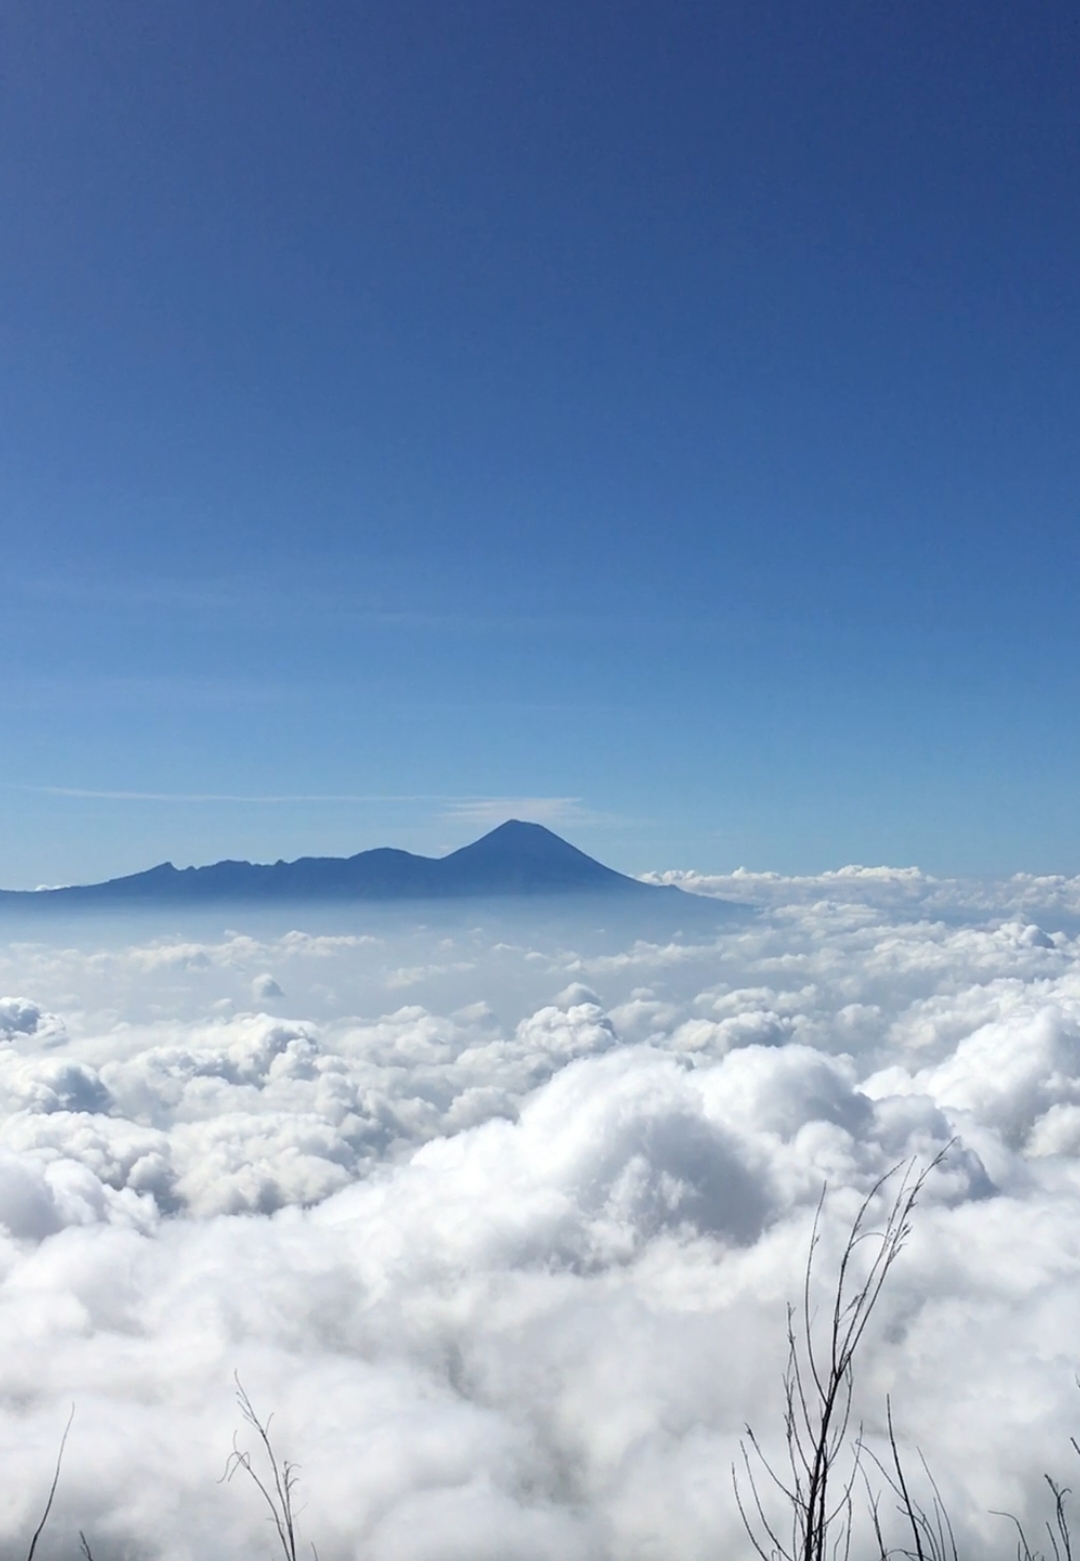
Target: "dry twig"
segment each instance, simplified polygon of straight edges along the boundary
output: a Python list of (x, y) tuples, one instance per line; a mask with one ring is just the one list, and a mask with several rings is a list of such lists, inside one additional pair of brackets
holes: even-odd
[(253, 1429), (260, 1444), (267, 1473), (260, 1476), (250, 1452), (240, 1448), (234, 1435), (232, 1451), (227, 1461), (223, 1481), (229, 1482), (240, 1468), (249, 1476), (261, 1494), (269, 1510), (286, 1561), (298, 1561), (297, 1552), (296, 1515), (293, 1496), (298, 1478), (298, 1466), (288, 1460), (279, 1460), (271, 1442), (270, 1431), (273, 1415), (262, 1421), (257, 1414), (237, 1374), (235, 1378), (238, 1404), (245, 1422)]
[[(850, 1434), (855, 1356), (889, 1273), (910, 1235), (910, 1217), (926, 1180), (948, 1151), (943, 1151), (919, 1174), (913, 1162), (895, 1167), (875, 1183), (857, 1211), (841, 1256), (823, 1341), (816, 1330), (812, 1290), (826, 1189), (822, 1193), (814, 1218), (799, 1309), (789, 1305), (787, 1324), (788, 1358), (783, 1380), (786, 1466), (779, 1471), (764, 1452), (751, 1426), (741, 1446), (741, 1467), (732, 1466), (735, 1495), (745, 1530), (761, 1561), (848, 1561), (852, 1537), (853, 1494), (862, 1469), (862, 1436)], [(893, 1436), (894, 1470), (890, 1480), (913, 1527), (916, 1561), (948, 1561), (949, 1552), (926, 1548), (932, 1520), (910, 1498)], [(762, 1477), (782, 1496), (790, 1527), (781, 1534), (767, 1511), (761, 1488)], [(898, 1175), (899, 1183), (880, 1230), (870, 1227), (871, 1209), (889, 1182)], [(878, 1521), (876, 1499), (871, 1495), (871, 1516), (883, 1558), (887, 1554)], [(936, 1499), (931, 1516), (948, 1532), (944, 1510)], [(868, 1242), (874, 1246), (869, 1263), (860, 1270), (858, 1260)]]
[(52, 1480), (43, 1514), (32, 1537), (27, 1555), (26, 1561), (32, 1561), (39, 1541), (48, 1521), (54, 1501), (59, 1482), (64, 1453), (76, 1409), (72, 1406), (60, 1443)]

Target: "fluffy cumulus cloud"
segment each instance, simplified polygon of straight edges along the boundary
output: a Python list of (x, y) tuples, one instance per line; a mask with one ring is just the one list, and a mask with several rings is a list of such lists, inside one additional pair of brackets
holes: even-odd
[(46, 1541), (51, 1555), (76, 1555), (82, 1528), (97, 1558), (268, 1556), (275, 1540), (245, 1470), (220, 1484), (232, 1444), (255, 1448), (233, 1401), (235, 1372), (300, 1473), (303, 1533), (325, 1561), (565, 1561), (748, 1554), (729, 1472), (749, 1421), (769, 1456), (781, 1452), (785, 1303), (798, 1297), (818, 1201), (827, 1184), (813, 1296), (821, 1308), (858, 1200), (897, 1162), (949, 1153), (930, 1179), (861, 1351), (856, 1411), (874, 1444), (889, 1396), (912, 1468), (926, 1455), (966, 1552), (1014, 1554), (1006, 1509), (1036, 1531), (1046, 1512), (1044, 1470), (1069, 1483), (1080, 1416), (1080, 885), (1062, 878), (959, 885), (904, 871), (850, 869), (816, 879), (667, 877), (743, 903), (743, 914), (714, 925), (692, 915), (662, 931), (597, 915), (464, 909), (435, 918), (297, 912), (170, 928), (90, 921), (0, 930), (0, 1424), (7, 1455), (0, 1487), (0, 1552), (26, 1554), (71, 1403), (76, 1412)]

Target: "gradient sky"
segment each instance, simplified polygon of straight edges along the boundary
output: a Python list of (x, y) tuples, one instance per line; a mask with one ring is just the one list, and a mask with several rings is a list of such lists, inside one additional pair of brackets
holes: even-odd
[(1077, 813), (1080, 495), (1080, 12), (1068, 4), (591, 0), (261, 0), (10, 0), (0, 24), (0, 506), (3, 617), (0, 884), (22, 886), (237, 855), (266, 859), (392, 843), (438, 853), (512, 812), (542, 819), (619, 867), (807, 869), (883, 860), (943, 872), (1080, 871)]

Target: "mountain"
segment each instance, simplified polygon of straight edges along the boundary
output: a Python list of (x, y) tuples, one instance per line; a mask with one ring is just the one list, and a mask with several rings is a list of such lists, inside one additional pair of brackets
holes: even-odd
[(296, 901), (391, 900), (601, 893), (652, 899), (681, 896), (681, 891), (645, 884), (604, 866), (539, 824), (510, 820), (478, 840), (442, 858), (429, 858), (390, 848), (368, 850), (348, 858), (306, 858), (267, 865), (234, 860), (179, 870), (168, 862), (143, 872), (97, 884), (30, 891), (0, 891), (0, 905), (54, 904), (63, 907), (163, 903), (199, 904), (234, 901)]

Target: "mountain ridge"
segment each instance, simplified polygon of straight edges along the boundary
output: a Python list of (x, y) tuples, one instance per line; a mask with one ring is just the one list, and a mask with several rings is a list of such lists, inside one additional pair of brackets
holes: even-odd
[(228, 859), (204, 866), (179, 869), (169, 862), (100, 883), (33, 890), (0, 890), (0, 903), (83, 905), (158, 903), (207, 903), (232, 900), (276, 901), (303, 900), (407, 900), (598, 893), (655, 898), (682, 894), (678, 889), (647, 884), (608, 868), (542, 825), (512, 819), (467, 845), (441, 858), (424, 857), (391, 847), (379, 847), (347, 857), (306, 857), (266, 864)]

